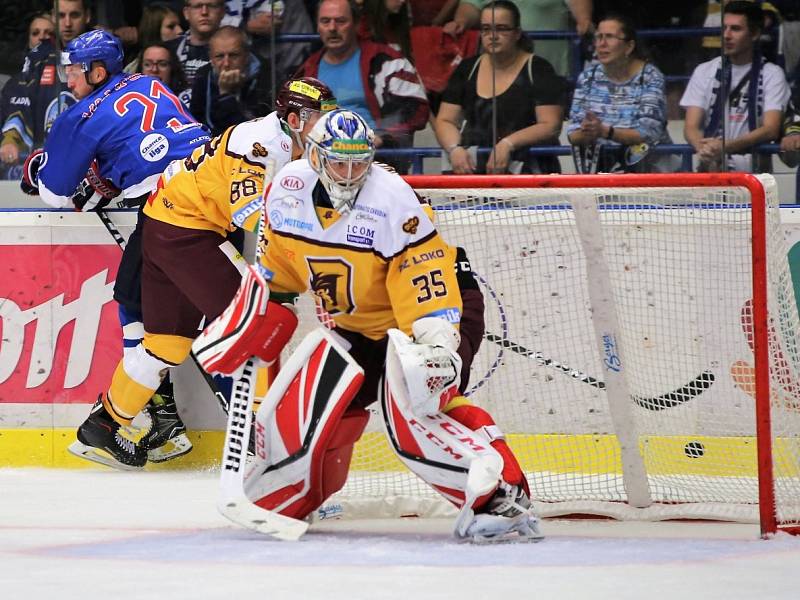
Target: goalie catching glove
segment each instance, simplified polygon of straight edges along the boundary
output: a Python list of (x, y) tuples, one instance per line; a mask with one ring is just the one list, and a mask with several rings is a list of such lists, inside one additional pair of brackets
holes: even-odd
[(287, 306), (269, 300), (269, 288), (264, 278), (253, 265), (248, 265), (239, 288), (233, 300), (223, 313), (209, 324), (193, 343), (192, 350), (206, 372), (232, 375), (253, 355), (270, 365), (276, 360), (296, 329), (298, 320), (294, 311)]
[(456, 351), (460, 342), (460, 335), (453, 325), (443, 319), (436, 317), (423, 317), (412, 324), (413, 339), (397, 329), (388, 330), (390, 350), (387, 354), (387, 360), (397, 360), (402, 372), (408, 399), (411, 405), (407, 408), (415, 415), (424, 416), (438, 414), (459, 391), (458, 387), (461, 377), (462, 360)]

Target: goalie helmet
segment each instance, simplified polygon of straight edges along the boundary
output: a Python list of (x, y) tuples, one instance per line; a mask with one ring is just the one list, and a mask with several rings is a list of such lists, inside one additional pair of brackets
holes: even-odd
[(124, 58), (122, 44), (116, 36), (104, 30), (98, 29), (84, 33), (72, 40), (61, 54), (61, 66), (80, 64), (84, 72), (90, 71), (92, 62), (98, 61), (103, 63), (109, 76), (114, 75), (122, 71)]
[(342, 214), (349, 212), (366, 180), (375, 154), (373, 131), (362, 117), (353, 111), (338, 109), (325, 115), (319, 119), (309, 134), (306, 141), (306, 157), (311, 167), (315, 171), (328, 194), (335, 210)]

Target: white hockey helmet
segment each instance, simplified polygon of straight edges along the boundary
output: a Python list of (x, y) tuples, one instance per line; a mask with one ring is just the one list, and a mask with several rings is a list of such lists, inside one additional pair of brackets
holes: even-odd
[(373, 131), (362, 117), (350, 110), (339, 109), (322, 115), (306, 138), (306, 157), (328, 194), (335, 210), (342, 214), (349, 212), (367, 178), (375, 153)]

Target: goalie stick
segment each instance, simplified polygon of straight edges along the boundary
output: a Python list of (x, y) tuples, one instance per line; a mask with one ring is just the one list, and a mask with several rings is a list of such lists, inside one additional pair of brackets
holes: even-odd
[(255, 505), (245, 494), (244, 487), (248, 442), (253, 418), (252, 411), (256, 365), (256, 358), (251, 358), (246, 361), (241, 374), (236, 380), (230, 402), (221, 469), (219, 495), (217, 507), (220, 513), (234, 523), (281, 540), (294, 541), (300, 538), (308, 528), (309, 523), (288, 517)]
[[(217, 507), (220, 513), (234, 523), (281, 540), (296, 541), (308, 530), (309, 522), (299, 520), (259, 507), (248, 498), (244, 489), (245, 472), (247, 465), (247, 450), (253, 417), (253, 406), (257, 359), (251, 356), (244, 364), (240, 376), (235, 379), (229, 407), (220, 476), (220, 483)], [(256, 249), (254, 263), (258, 265), (262, 250), (261, 236), (266, 230), (266, 211), (262, 209), (256, 233)], [(265, 181), (270, 182), (275, 174), (275, 162), (269, 160), (265, 174)], [(262, 195), (265, 201), (269, 189), (267, 186)]]

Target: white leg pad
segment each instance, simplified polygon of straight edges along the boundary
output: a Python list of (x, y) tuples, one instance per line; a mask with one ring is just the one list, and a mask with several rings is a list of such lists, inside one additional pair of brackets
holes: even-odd
[(490, 444), (489, 440), (442, 413), (429, 416), (417, 416), (410, 412), (408, 399), (402, 397), (406, 388), (397, 381), (402, 374), (388, 367), (381, 387), (380, 402), (385, 430), (391, 446), (401, 460), (409, 469), (457, 506), (472, 513), (471, 508), (477, 499), (492, 493), (500, 484), (503, 465), (503, 458)]

